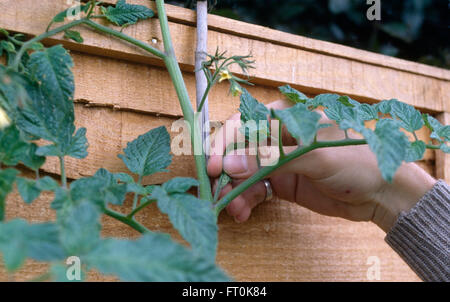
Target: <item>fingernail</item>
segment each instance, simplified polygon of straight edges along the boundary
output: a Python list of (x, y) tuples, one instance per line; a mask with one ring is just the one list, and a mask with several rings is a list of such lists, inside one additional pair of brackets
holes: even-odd
[(240, 174), (246, 172), (248, 168), (247, 159), (248, 158), (244, 155), (229, 155), (224, 158), (224, 163), (223, 161), (224, 169), (227, 173), (231, 175), (234, 174)]
[(233, 217), (235, 222), (236, 223), (240, 224), (242, 222), (240, 221), (235, 217)]

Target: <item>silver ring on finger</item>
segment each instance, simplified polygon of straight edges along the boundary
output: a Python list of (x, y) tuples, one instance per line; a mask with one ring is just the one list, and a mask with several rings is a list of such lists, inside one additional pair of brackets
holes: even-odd
[(264, 178), (263, 182), (266, 189), (266, 196), (264, 200), (265, 201), (271, 201), (273, 198), (273, 191), (272, 186), (269, 180), (265, 179)]

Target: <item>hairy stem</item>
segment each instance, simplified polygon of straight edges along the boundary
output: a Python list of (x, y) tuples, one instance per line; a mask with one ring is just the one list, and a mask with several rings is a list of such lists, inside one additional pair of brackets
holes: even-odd
[[(138, 198), (138, 194), (136, 193), (134, 193), (133, 202), (132, 209), (135, 210), (137, 206)], [(139, 177), (137, 184), (140, 185), (141, 185), (142, 180), (142, 176), (140, 174)]]
[(265, 178), (277, 169), (292, 160), (313, 150), (321, 148), (334, 147), (356, 145), (362, 145), (368, 143), (363, 139), (359, 140), (349, 139), (347, 140), (333, 141), (315, 142), (310, 145), (305, 147), (301, 147), (279, 159), (278, 164), (271, 166), (267, 166), (261, 169), (253, 175), (231, 191), (216, 204), (215, 210), (217, 216), (229, 203), (246, 190), (256, 183), (260, 181)]
[(65, 170), (65, 166), (64, 157), (62, 156), (59, 157), (60, 167), (61, 179), (62, 187), (66, 189), (67, 187), (67, 179)]
[(183, 112), (184, 118), (190, 126), (192, 144), (194, 149), (194, 155), (199, 183), (200, 198), (211, 201), (213, 200), (210, 182), (206, 169), (206, 164), (205, 153), (202, 144), (198, 151), (196, 150), (197, 140), (201, 138), (201, 132), (195, 119), (191, 102), (175, 55), (169, 28), (168, 21), (164, 6), (164, 0), (156, 0), (156, 4), (158, 12), (166, 56), (163, 58), (173, 83)]
[(127, 215), (127, 218), (131, 219), (132, 218), (140, 211), (156, 201), (157, 200), (148, 200), (140, 205), (140, 206), (136, 208), (131, 212)]
[(100, 24), (99, 24), (88, 19), (84, 19), (83, 23), (89, 26), (90, 27), (107, 34), (109, 34), (120, 39), (128, 42), (138, 47), (143, 49), (148, 52), (160, 58), (164, 59), (165, 55), (164, 53), (148, 44), (136, 39), (121, 32)]
[(17, 72), (22, 57), (27, 50), (32, 46), (32, 44), (55, 35), (66, 30), (81, 24), (87, 19), (79, 19), (81, 20), (76, 20), (69, 23), (63, 25), (57, 28), (40, 35), (35, 37), (32, 39), (24, 43), (17, 54), (17, 55), (12, 65), (12, 69), (16, 70)]
[(127, 216), (107, 208), (104, 209), (104, 214), (105, 214), (131, 227), (137, 231), (141, 233), (147, 233), (151, 231), (149, 230), (141, 224), (132, 219)]

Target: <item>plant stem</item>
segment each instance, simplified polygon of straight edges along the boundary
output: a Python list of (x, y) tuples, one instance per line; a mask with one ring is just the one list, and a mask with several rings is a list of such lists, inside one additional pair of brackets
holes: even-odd
[[(138, 194), (136, 193), (134, 193), (133, 202), (132, 209), (135, 210), (137, 206), (138, 198)], [(142, 175), (139, 175), (138, 181), (137, 183), (140, 187), (142, 180)]]
[(362, 145), (368, 143), (363, 139), (359, 140), (349, 139), (347, 140), (333, 141), (315, 142), (310, 145), (305, 147), (301, 147), (292, 152), (288, 154), (283, 158), (280, 158), (277, 164), (272, 166), (267, 166), (261, 169), (253, 175), (231, 191), (217, 203), (215, 209), (216, 215), (218, 215), (229, 203), (246, 190), (259, 181), (263, 179), (280, 167), (294, 159), (311, 151), (317, 149), (321, 148), (334, 147), (356, 145)]
[(151, 204), (157, 200), (148, 200), (140, 205), (140, 206), (136, 208), (126, 216), (126, 217), (130, 219), (132, 218), (140, 211)]
[(65, 170), (65, 166), (64, 157), (62, 156), (59, 157), (60, 165), (60, 169), (61, 177), (62, 187), (66, 189), (67, 189), (67, 179)]
[(125, 224), (131, 227), (137, 231), (141, 233), (146, 233), (151, 231), (142, 225), (134, 220), (122, 214), (107, 208), (104, 209), (104, 214), (105, 214), (115, 219), (120, 221)]
[(26, 51), (30, 48), (33, 43), (38, 42), (44, 39), (48, 38), (66, 30), (78, 25), (82, 24), (87, 19), (79, 19), (81, 20), (76, 20), (66, 24), (62, 26), (47, 32), (36, 37), (24, 43), (17, 54), (17, 55), (12, 65), (13, 70), (17, 70), (20, 63), (22, 57), (25, 52)]
[(160, 58), (164, 59), (166, 55), (164, 53), (148, 44), (134, 38), (116, 30), (115, 30), (92, 21), (88, 19), (83, 19), (83, 23), (95, 29), (104, 33), (109, 34), (132, 44), (143, 49), (152, 54)]
[(194, 157), (196, 165), (197, 174), (199, 182), (200, 198), (211, 201), (213, 200), (209, 176), (207, 175), (205, 153), (202, 145), (200, 149), (195, 151), (197, 139), (201, 137), (201, 132), (195, 120), (193, 109), (187, 91), (184, 80), (175, 55), (171, 37), (169, 29), (167, 16), (165, 10), (163, 0), (156, 0), (156, 4), (158, 12), (166, 56), (163, 58), (173, 83), (183, 112), (184, 118), (190, 126), (191, 140), (193, 143), (194, 153)]

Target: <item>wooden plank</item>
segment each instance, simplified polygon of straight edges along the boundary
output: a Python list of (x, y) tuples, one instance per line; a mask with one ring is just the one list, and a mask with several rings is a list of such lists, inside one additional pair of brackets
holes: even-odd
[[(254, 82), (271, 86), (287, 83), (308, 93), (335, 92), (370, 101), (388, 98), (395, 98), (421, 108), (439, 112), (443, 110), (445, 96), (441, 88), (443, 80), (381, 66), (376, 66), (345, 58), (293, 48), (264, 41), (254, 40), (240, 36), (235, 36), (211, 30), (209, 34), (209, 52), (213, 52), (217, 47), (231, 54), (243, 54), (252, 53), (256, 60), (256, 68), (254, 72)], [(64, 1), (40, 2), (25, 0), (19, 2), (8, 0), (0, 3), (0, 9), (3, 13), (0, 22), (0, 27), (30, 34), (42, 33), (50, 19), (65, 6)], [(63, 40), (61, 35), (47, 41), (49, 44), (64, 43), (68, 48), (85, 52), (151, 64), (162, 64), (161, 62), (137, 49), (113, 38), (95, 33), (88, 29), (80, 29), (85, 39), (85, 43), (81, 45)], [(175, 51), (184, 70), (192, 71), (194, 62), (194, 45), (195, 31), (193, 27), (177, 23), (170, 23), (171, 31), (175, 41)], [(147, 41), (155, 37), (158, 41), (155, 46), (161, 48), (161, 37), (157, 20), (153, 19), (125, 29), (124, 32), (136, 38)], [(35, 11), (42, 12), (37, 17)]]
[[(322, 53), (331, 56), (340, 57), (369, 64), (391, 68), (445, 80), (450, 80), (450, 71), (448, 70), (384, 55), (358, 49), (334, 43), (309, 38), (284, 32), (253, 24), (243, 22), (211, 14), (208, 17), (208, 27), (212, 30), (232, 35), (245, 37), (254, 40), (258, 40), (299, 49), (306, 50), (311, 52)], [(166, 5), (166, 11), (170, 21), (195, 26), (196, 22), (195, 11), (172, 5)], [(149, 5), (147, 0), (130, 0), (129, 3), (144, 5)], [(156, 11), (156, 6), (154, 1), (150, 1), (150, 7)], [(104, 3), (113, 4), (116, 1), (108, 0)], [(82, 1), (87, 2), (87, 0)]]
[[(99, 169), (103, 167), (112, 172), (128, 172), (122, 160), (117, 157), (126, 146), (128, 142), (133, 140), (142, 134), (156, 127), (165, 125), (171, 135), (172, 139), (180, 133), (171, 132), (171, 125), (177, 119), (165, 117), (158, 117), (150, 115), (145, 115), (134, 112), (115, 110), (111, 108), (97, 107), (93, 107), (89, 108), (81, 104), (76, 104), (75, 109), (77, 127), (87, 127), (87, 137), (89, 144), (89, 154), (87, 158), (82, 160), (66, 157), (66, 173), (69, 178), (74, 179), (93, 175)], [(160, 173), (144, 178), (143, 182), (147, 184), (162, 183), (176, 176), (184, 176), (195, 177), (195, 166), (192, 156), (186, 155), (174, 156), (172, 163), (168, 168), (170, 172), (166, 173)], [(60, 174), (59, 163), (56, 157), (49, 157), (43, 167), (43, 171), (55, 174)], [(435, 154), (431, 151), (427, 151), (423, 165), (428, 172), (434, 172), (432, 164)], [(426, 130), (418, 131), (419, 138), (427, 136)]]
[[(440, 151), (436, 151), (436, 161), (435, 165), (436, 171), (436, 178), (441, 179), (445, 180), (449, 185), (450, 183), (450, 155)], [(444, 113), (439, 114), (435, 117), (443, 124), (446, 125), (450, 125), (450, 113), (448, 112), (444, 112)]]
[[(384, 241), (384, 233), (373, 224), (352, 222), (341, 219), (322, 216), (288, 202), (282, 201), (266, 202), (256, 208), (250, 220), (243, 224), (237, 224), (225, 214), (219, 216), (219, 237), (218, 262), (236, 281), (367, 281), (366, 276), (368, 267), (367, 260), (370, 255), (380, 258), (381, 281), (419, 281), (418, 277)], [(7, 205), (7, 220), (20, 217), (36, 223), (55, 219), (55, 212), (49, 208), (53, 195), (46, 193), (29, 205), (20, 200), (19, 195), (15, 192), (8, 196)], [(176, 240), (181, 241), (181, 237), (172, 227), (167, 217), (159, 212), (156, 206), (150, 206), (138, 214), (136, 218), (152, 230), (169, 233)], [(135, 238), (140, 235), (130, 228), (104, 215), (102, 222), (102, 236), (107, 237)], [(26, 266), (13, 276), (15, 281), (29, 280), (47, 271), (48, 265), (33, 261), (27, 261)], [(115, 278), (91, 272), (88, 276), (88, 281), (114, 281)], [(127, 214), (131, 207), (131, 197), (123, 207), (113, 207)], [(8, 281), (8, 276), (0, 263), (0, 281)]]
[[(111, 172), (128, 172), (122, 160), (117, 157), (130, 141), (152, 129), (162, 125), (167, 126), (169, 133), (172, 122), (176, 120), (164, 117), (147, 116), (132, 112), (118, 111), (108, 108), (88, 108), (77, 103), (75, 107), (76, 120), (75, 122), (77, 127), (87, 127), (87, 137), (89, 144), (88, 157), (82, 160), (66, 157), (66, 171), (67, 177), (74, 179), (93, 175), (99, 169), (103, 167)], [(183, 155), (184, 156), (174, 156), (172, 164), (169, 167), (170, 172), (166, 173), (159, 173), (148, 177), (144, 177), (143, 183), (162, 183), (175, 176), (193, 176), (195, 173), (195, 165), (192, 157)], [(46, 172), (60, 174), (59, 163), (56, 157), (49, 157), (42, 168)], [(178, 133), (172, 133), (172, 139)]]
[[(168, 72), (163, 68), (135, 63), (116, 59), (94, 56), (76, 52), (72, 52), (75, 65), (74, 70), (75, 83), (76, 87), (75, 94), (76, 101), (83, 102), (98, 106), (107, 106), (122, 109), (181, 117), (182, 113), (179, 102)], [(213, 87), (210, 96), (210, 120), (224, 120), (236, 112), (239, 105), (239, 97), (234, 97), (229, 94), (229, 84), (224, 82)], [(266, 103), (277, 100), (282, 97), (277, 88), (259, 85), (255, 86), (246, 86), (252, 95), (262, 102)], [(185, 83), (194, 106), (195, 94), (195, 77), (193, 73), (184, 72)]]

